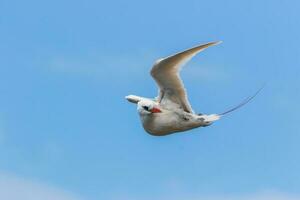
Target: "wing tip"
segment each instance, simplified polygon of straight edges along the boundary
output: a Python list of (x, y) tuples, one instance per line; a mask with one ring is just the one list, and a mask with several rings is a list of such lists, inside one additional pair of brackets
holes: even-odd
[(218, 45), (224, 42), (220, 40), (218, 41), (214, 41), (207, 44), (211, 45)]
[(219, 44), (223, 42), (221, 41), (212, 41), (214, 42), (210, 42), (200, 45), (201, 46), (197, 46), (191, 49), (199, 50), (198, 51), (198, 52), (203, 50), (211, 46), (214, 46)]

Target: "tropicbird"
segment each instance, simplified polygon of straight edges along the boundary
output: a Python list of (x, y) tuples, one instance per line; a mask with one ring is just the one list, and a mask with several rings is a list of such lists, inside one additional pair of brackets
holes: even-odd
[(221, 43), (220, 42), (212, 42), (197, 46), (156, 61), (150, 72), (159, 87), (159, 96), (153, 99), (133, 95), (129, 95), (125, 97), (129, 102), (137, 104), (137, 108), (143, 127), (149, 134), (157, 136), (162, 136), (178, 132), (186, 131), (195, 128), (208, 126), (219, 119), (226, 114), (235, 110), (246, 104), (258, 94), (262, 88), (255, 93), (254, 95), (247, 98), (237, 106), (227, 111), (220, 114), (196, 114), (193, 110), (188, 100), (187, 94), (182, 81), (179, 75), (179, 72), (182, 66), (198, 53), (209, 47)]

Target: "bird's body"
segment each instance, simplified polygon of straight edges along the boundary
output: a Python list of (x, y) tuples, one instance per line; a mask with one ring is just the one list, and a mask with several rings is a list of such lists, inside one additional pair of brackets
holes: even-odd
[(210, 46), (218, 44), (220, 42), (213, 42), (202, 45), (200, 45), (182, 52), (176, 54), (156, 61), (151, 70), (151, 74), (159, 87), (159, 93), (157, 98), (152, 99), (131, 95), (126, 96), (126, 98), (129, 102), (136, 103), (138, 112), (143, 126), (146, 131), (152, 135), (159, 136), (167, 135), (172, 133), (186, 131), (195, 128), (207, 126), (220, 119), (221, 116), (238, 108), (250, 101), (256, 94), (238, 106), (222, 114), (212, 114), (208, 115), (202, 114), (195, 114), (188, 100), (185, 88), (182, 81), (179, 76), (179, 71), (182, 65), (183, 65), (198, 53)]
[[(212, 121), (207, 120), (213, 116), (202, 115), (198, 115), (185, 112), (181, 110), (169, 110), (161, 109), (162, 112), (149, 114), (141, 110), (139, 110), (140, 119), (145, 130), (152, 135), (159, 136), (167, 135), (172, 133), (185, 131), (203, 126), (209, 126), (212, 122)], [(215, 120), (219, 118), (216, 115)]]

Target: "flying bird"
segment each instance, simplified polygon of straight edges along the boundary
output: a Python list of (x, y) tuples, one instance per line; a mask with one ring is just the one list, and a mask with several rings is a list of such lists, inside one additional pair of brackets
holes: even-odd
[(208, 126), (219, 119), (226, 114), (231, 112), (239, 108), (247, 103), (256, 96), (261, 89), (257, 91), (254, 95), (247, 98), (237, 106), (227, 111), (220, 114), (196, 114), (193, 110), (189, 102), (185, 88), (179, 75), (179, 71), (183, 65), (198, 53), (211, 46), (219, 44), (221, 42), (211, 42), (206, 44), (200, 45), (156, 61), (150, 72), (157, 84), (159, 88), (159, 92), (158, 97), (152, 99), (133, 95), (129, 95), (125, 97), (129, 102), (137, 104), (137, 109), (144, 129), (150, 134), (156, 136), (162, 136), (178, 132), (186, 131), (195, 128)]

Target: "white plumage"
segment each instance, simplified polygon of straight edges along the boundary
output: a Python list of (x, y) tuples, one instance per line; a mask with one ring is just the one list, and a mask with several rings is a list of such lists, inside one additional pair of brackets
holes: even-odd
[(126, 99), (130, 102), (137, 104), (137, 109), (141, 119), (144, 129), (150, 134), (158, 136), (167, 135), (172, 133), (184, 131), (199, 127), (202, 127), (210, 125), (215, 121), (219, 120), (221, 116), (238, 108), (250, 101), (260, 90), (253, 96), (248, 98), (240, 105), (222, 114), (212, 114), (208, 115), (202, 114), (201, 115), (195, 114), (189, 102), (185, 88), (179, 74), (180, 68), (198, 53), (209, 47), (221, 43), (219, 42), (211, 42), (206, 44), (197, 46), (171, 56), (157, 60), (151, 70), (151, 74), (159, 88), (159, 93), (157, 98), (153, 99), (131, 95), (126, 96)]

